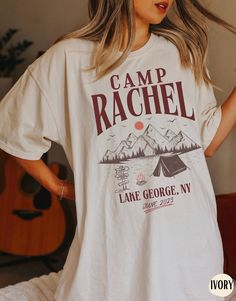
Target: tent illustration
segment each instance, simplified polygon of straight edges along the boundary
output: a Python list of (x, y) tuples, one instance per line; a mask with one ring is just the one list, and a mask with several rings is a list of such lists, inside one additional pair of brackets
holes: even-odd
[(172, 177), (186, 170), (188, 168), (187, 167), (183, 161), (181, 160), (179, 156), (175, 154), (176, 155), (164, 156), (160, 156), (159, 160), (155, 169), (153, 173), (154, 176), (159, 177), (162, 170), (163, 175), (166, 177)]

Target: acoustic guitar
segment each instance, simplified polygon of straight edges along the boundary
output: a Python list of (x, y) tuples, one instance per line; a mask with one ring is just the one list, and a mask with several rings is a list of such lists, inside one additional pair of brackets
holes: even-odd
[[(0, 251), (14, 255), (29, 256), (42, 256), (50, 254), (56, 251), (63, 243), (66, 231), (66, 220), (63, 208), (60, 203), (59, 198), (45, 189), (20, 166), (13, 157), (7, 156), (3, 162), (3, 174), (0, 178), (2, 178), (0, 192)], [(59, 178), (64, 179), (66, 174), (66, 168), (58, 163), (53, 163), (48, 166)], [(45, 153), (42, 160), (46, 161), (47, 155)]]

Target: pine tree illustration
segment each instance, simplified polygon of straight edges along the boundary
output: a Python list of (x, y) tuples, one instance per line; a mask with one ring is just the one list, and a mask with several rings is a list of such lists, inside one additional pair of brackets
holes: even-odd
[(140, 147), (139, 146), (138, 156), (140, 157), (142, 153), (142, 151)]

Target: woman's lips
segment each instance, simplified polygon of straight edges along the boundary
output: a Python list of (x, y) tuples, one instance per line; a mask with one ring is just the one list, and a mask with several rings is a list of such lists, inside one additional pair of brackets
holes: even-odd
[(160, 12), (165, 13), (166, 13), (167, 10), (169, 5), (168, 4), (167, 2), (158, 2), (160, 3), (156, 3), (155, 5), (158, 9)]

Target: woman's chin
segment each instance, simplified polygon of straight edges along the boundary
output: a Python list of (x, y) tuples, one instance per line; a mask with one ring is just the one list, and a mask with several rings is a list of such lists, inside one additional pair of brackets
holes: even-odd
[(149, 24), (152, 25), (157, 25), (161, 23), (164, 19), (162, 16), (162, 18), (158, 17), (154, 18), (150, 18), (148, 21)]

